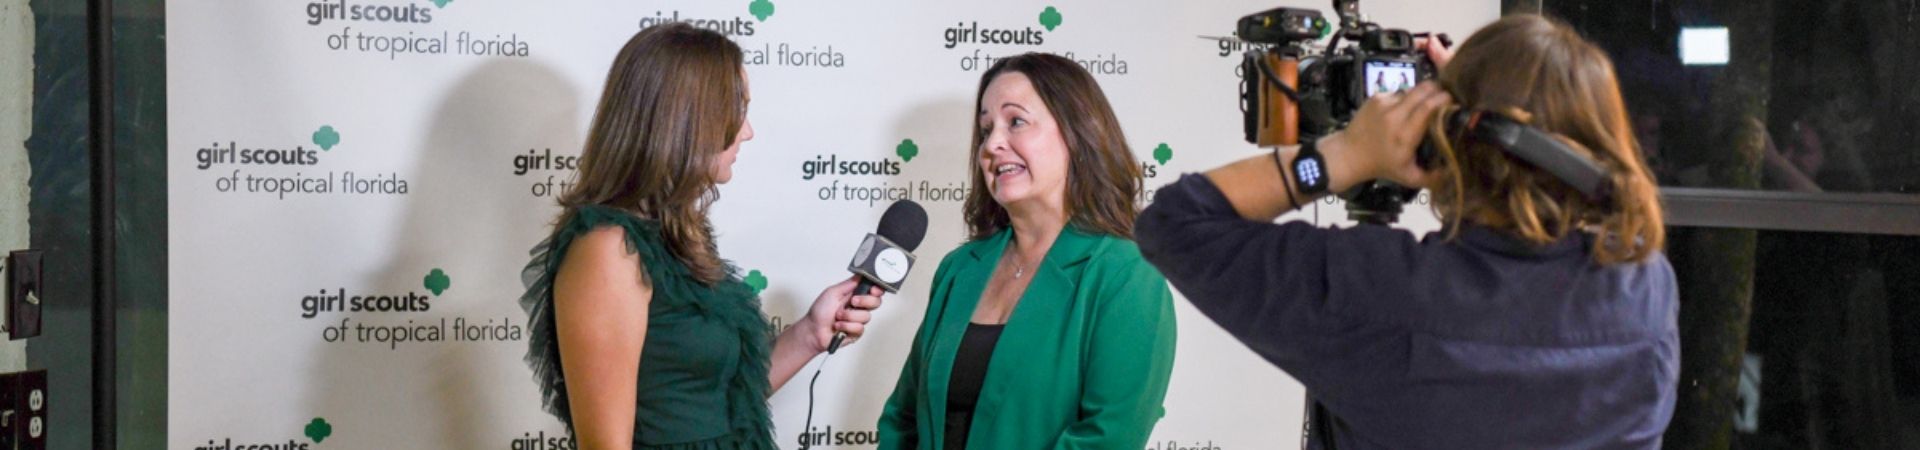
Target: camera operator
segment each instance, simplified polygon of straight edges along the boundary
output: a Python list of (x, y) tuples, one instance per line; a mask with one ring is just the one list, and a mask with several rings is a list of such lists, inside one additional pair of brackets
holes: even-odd
[[(1678, 364), (1676, 285), (1664, 248), (1663, 218), (1653, 181), (1639, 154), (1609, 59), (1566, 25), (1535, 15), (1513, 15), (1481, 29), (1452, 54), (1432, 42), (1422, 45), (1440, 69), (1440, 82), (1368, 99), (1345, 130), (1314, 141), (1328, 180), (1300, 180), (1282, 170), (1303, 152), (1292, 147), (1253, 157), (1166, 186), (1138, 219), (1137, 236), (1142, 252), (1198, 309), (1267, 360), (1303, 383), (1316, 403), (1310, 449), (1657, 448), (1674, 406)], [(1546, 132), (1604, 167), (1610, 196), (1594, 201), (1547, 173), (1483, 142), (1442, 134), (1434, 118), (1457, 103), (1461, 109), (1497, 113)], [(1417, 241), (1409, 232), (1373, 225), (1327, 230), (1303, 222), (1272, 223), (1282, 213), (1374, 178), (1431, 190), (1444, 229)], [(1416, 163), (1416, 146), (1431, 135), (1440, 156), (1428, 171)]]

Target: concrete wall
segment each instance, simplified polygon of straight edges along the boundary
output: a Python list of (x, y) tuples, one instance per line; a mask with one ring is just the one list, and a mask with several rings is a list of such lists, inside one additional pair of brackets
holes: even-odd
[[(27, 0), (0, 0), (0, 254), (27, 247), (29, 242), (28, 213), (30, 168), (25, 143), (31, 129), (33, 85), (33, 23)], [(26, 368), (25, 345), (23, 341), (0, 341), (0, 372), (18, 371)]]

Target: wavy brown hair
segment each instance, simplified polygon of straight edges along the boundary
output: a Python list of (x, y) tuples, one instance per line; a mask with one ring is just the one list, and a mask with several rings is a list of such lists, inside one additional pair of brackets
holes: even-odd
[[(1132, 239), (1134, 218), (1138, 215), (1137, 198), (1143, 187), (1141, 172), (1108, 100), (1092, 75), (1075, 62), (1057, 55), (1041, 53), (1028, 53), (999, 60), (981, 76), (973, 111), (980, 111), (985, 91), (992, 81), (1002, 74), (1020, 73), (1026, 76), (1058, 124), (1069, 155), (1069, 169), (1064, 203), (1069, 225), (1085, 231)], [(1010, 217), (1004, 207), (994, 200), (988, 188), (977, 157), (969, 157), (971, 185), (964, 209), (971, 239), (984, 239), (1010, 226)], [(970, 149), (979, 152), (987, 136), (978, 125), (970, 125), (973, 129)]]
[(1553, 133), (1572, 148), (1598, 161), (1609, 173), (1612, 195), (1608, 202), (1592, 202), (1552, 175), (1487, 145), (1471, 141), (1457, 146), (1446, 137), (1437, 139), (1443, 157), (1432, 187), (1435, 211), (1457, 230), (1462, 219), (1502, 230), (1536, 244), (1550, 243), (1576, 231), (1593, 233), (1592, 257), (1601, 264), (1643, 261), (1665, 247), (1663, 211), (1654, 182), (1636, 142), (1608, 55), (1565, 24), (1535, 14), (1515, 14), (1484, 27), (1466, 41), (1439, 77), (1463, 108), (1497, 112)]
[(614, 59), (585, 143), (575, 185), (558, 198), (564, 208), (559, 224), (570, 222), (579, 206), (600, 205), (621, 209), (657, 222), (669, 250), (700, 281), (711, 284), (725, 277), (725, 263), (718, 257), (706, 212), (718, 196), (713, 177), (717, 156), (731, 145), (744, 124), (746, 98), (741, 49), (722, 34), (680, 23), (652, 27), (633, 35)]

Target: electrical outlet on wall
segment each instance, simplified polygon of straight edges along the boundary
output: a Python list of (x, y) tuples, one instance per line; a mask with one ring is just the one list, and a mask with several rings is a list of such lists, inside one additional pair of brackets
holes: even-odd
[(4, 374), (0, 374), (0, 450), (42, 450), (46, 448), (48, 424), (47, 370), (32, 370)]

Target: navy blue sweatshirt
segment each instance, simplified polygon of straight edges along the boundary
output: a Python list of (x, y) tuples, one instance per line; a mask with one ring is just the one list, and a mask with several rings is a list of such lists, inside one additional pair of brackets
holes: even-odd
[(1195, 307), (1257, 353), (1301, 382), (1334, 418), (1332, 433), (1339, 450), (1384, 449), (1656, 449), (1673, 412), (1678, 371), (1677, 294), (1672, 267), (1661, 253), (1642, 263), (1599, 265), (1591, 259), (1591, 237), (1582, 233), (1539, 247), (1493, 229), (1463, 224), (1457, 239), (1447, 240), (1443, 230), (1418, 241), (1408, 232), (1378, 225), (1328, 230), (1297, 221), (1279, 225), (1242, 219), (1209, 178), (1191, 175), (1161, 189), (1137, 221), (1136, 238), (1142, 253)]

